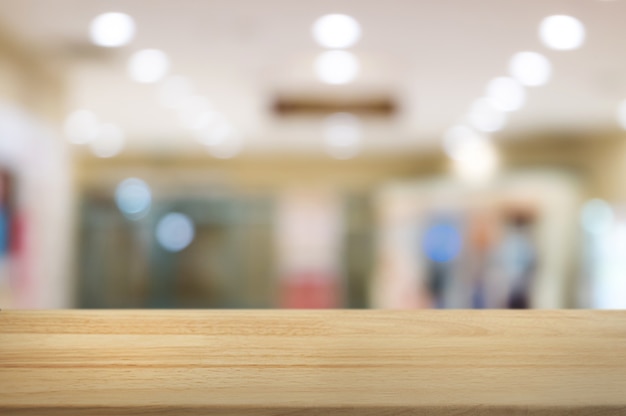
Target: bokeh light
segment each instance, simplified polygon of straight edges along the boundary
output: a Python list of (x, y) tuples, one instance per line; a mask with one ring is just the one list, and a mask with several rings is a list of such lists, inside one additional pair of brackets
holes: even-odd
[(181, 101), (177, 109), (179, 119), (181, 123), (185, 128), (193, 130), (200, 130), (209, 126), (217, 117), (217, 113), (212, 108), (212, 106), (207, 98), (200, 96), (191, 96)]
[(497, 152), (490, 140), (475, 140), (469, 148), (464, 149), (464, 157), (453, 159), (453, 170), (460, 179), (471, 184), (482, 184), (488, 182), (495, 174), (499, 165), (499, 157)]
[(118, 154), (123, 150), (125, 142), (125, 135), (122, 129), (118, 126), (113, 124), (107, 123), (100, 126), (96, 138), (89, 143), (93, 154), (97, 156), (97, 157), (106, 158), (112, 157)]
[(446, 131), (444, 135), (443, 142), (445, 152), (451, 159), (458, 160), (471, 160), (477, 154), (481, 152), (484, 146), (483, 142), (488, 140), (485, 136), (479, 133), (467, 126), (463, 125), (459, 125), (451, 128)]
[(159, 244), (166, 250), (172, 252), (178, 252), (184, 249), (193, 241), (195, 233), (194, 225), (191, 219), (183, 214), (174, 212), (166, 215), (159, 220), (156, 230), (156, 237)]
[(359, 24), (353, 17), (342, 14), (330, 14), (321, 17), (315, 21), (312, 29), (313, 37), (319, 45), (326, 48), (335, 49), (347, 48), (356, 44), (359, 40), (361, 36), (361, 29)]
[(492, 80), (488, 85), (486, 91), (486, 95), (497, 108), (502, 111), (510, 112), (518, 110), (523, 106), (526, 100), (526, 92), (523, 86), (515, 79), (508, 77), (499, 77)]
[(497, 107), (491, 99), (486, 98), (482, 98), (475, 101), (472, 105), (468, 115), (468, 119), (471, 125), (478, 130), (485, 132), (494, 132), (502, 129), (506, 123), (507, 119), (507, 115)]
[(528, 86), (540, 86), (546, 84), (550, 79), (552, 72), (552, 68), (548, 59), (544, 56), (535, 52), (526, 51), (517, 53), (512, 57), (509, 66), (510, 75), (523, 85)]
[(315, 62), (315, 70), (318, 77), (322, 82), (330, 84), (345, 84), (354, 80), (358, 75), (360, 68), (359, 62), (355, 55), (349, 52), (336, 50), (324, 52), (318, 56)]
[(155, 83), (159, 81), (167, 75), (170, 66), (169, 59), (163, 51), (155, 49), (144, 49), (133, 54), (130, 59), (128, 65), (128, 71), (131, 78), (135, 81), (141, 83)]
[(571, 16), (563, 15), (555, 15), (544, 18), (540, 25), (539, 32), (540, 38), (547, 47), (557, 50), (571, 50), (579, 48), (583, 43), (585, 39), (585, 27), (579, 20)]
[(458, 257), (462, 247), (462, 237), (457, 225), (449, 221), (436, 221), (426, 229), (423, 239), (423, 249), (426, 257), (435, 262), (440, 263), (447, 263), (452, 261)]
[(88, 143), (95, 139), (98, 133), (99, 125), (98, 119), (94, 113), (88, 110), (82, 109), (73, 112), (66, 118), (64, 126), (65, 134), (69, 141), (76, 144), (83, 144)]
[(196, 131), (195, 136), (199, 142), (207, 146), (217, 146), (223, 143), (231, 137), (235, 136), (235, 130), (231, 124), (221, 115), (217, 115), (210, 124), (203, 128)]
[(118, 47), (126, 45), (131, 42), (134, 37), (136, 30), (134, 20), (128, 14), (113, 12), (102, 14), (93, 19), (90, 26), (90, 34), (92, 42), (98, 46), (109, 47)]
[(187, 99), (193, 95), (193, 87), (190, 81), (186, 78), (182, 76), (177, 75), (175, 76), (171, 76), (167, 78), (159, 85), (158, 94), (158, 98), (159, 102), (163, 107), (175, 109), (182, 105)]
[(116, 204), (123, 215), (130, 219), (138, 219), (144, 216), (149, 211), (152, 200), (152, 194), (150, 188), (143, 180), (136, 178), (128, 178), (121, 182), (116, 189), (115, 196)]

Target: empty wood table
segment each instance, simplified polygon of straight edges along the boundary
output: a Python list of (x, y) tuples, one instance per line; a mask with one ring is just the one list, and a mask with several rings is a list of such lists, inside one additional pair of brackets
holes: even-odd
[(626, 312), (608, 311), (260, 311), (133, 311), (5, 311), (0, 312), (0, 415), (383, 415), (527, 415), (626, 414)]

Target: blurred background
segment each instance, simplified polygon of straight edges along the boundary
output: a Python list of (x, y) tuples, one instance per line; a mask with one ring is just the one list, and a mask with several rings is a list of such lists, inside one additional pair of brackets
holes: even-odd
[(626, 5), (625, 0), (421, 0), (355, 1), (221, 0), (0, 0), (0, 308), (626, 308)]

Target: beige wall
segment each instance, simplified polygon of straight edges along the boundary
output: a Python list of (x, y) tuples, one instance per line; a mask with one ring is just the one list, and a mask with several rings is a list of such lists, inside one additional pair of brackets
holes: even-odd
[(49, 60), (35, 50), (23, 46), (0, 29), (0, 118), (5, 125), (0, 127), (0, 138), (3, 142), (0, 148), (0, 163), (15, 176), (17, 185), (17, 215), (24, 219), (23, 237), (26, 242), (18, 256), (11, 260), (19, 263), (9, 276), (13, 283), (1, 290), (9, 291), (11, 302), (7, 307), (26, 308), (55, 308), (72, 306), (72, 264), (71, 251), (73, 236), (73, 182), (71, 149), (59, 134), (62, 117), (64, 97), (62, 71), (50, 64)]
[(52, 63), (51, 59), (46, 59), (41, 52), (22, 44), (15, 38), (0, 27), (0, 98), (35, 115), (40, 119), (58, 125), (64, 113), (63, 102), (64, 97), (63, 90), (63, 71), (61, 67)]
[[(84, 155), (77, 163), (77, 178), (81, 188), (111, 187), (124, 178), (130, 176), (140, 176), (153, 181), (163, 187), (176, 187), (182, 184), (200, 187), (213, 184), (230, 186), (242, 189), (279, 189), (296, 185), (318, 186), (327, 185), (342, 189), (373, 189), (390, 181), (448, 175), (449, 163), (440, 150), (436, 149), (428, 152), (382, 157), (361, 157), (351, 160), (339, 161), (328, 158), (284, 157), (256, 157), (244, 156), (229, 160), (218, 160), (208, 156), (186, 157), (167, 156), (155, 157), (124, 156), (104, 160)], [(501, 154), (503, 171), (534, 168), (564, 170), (578, 178), (585, 196), (591, 198), (602, 198), (614, 202), (626, 202), (626, 134), (614, 131), (560, 136), (550, 135), (532, 135), (528, 137), (507, 137), (497, 141)]]

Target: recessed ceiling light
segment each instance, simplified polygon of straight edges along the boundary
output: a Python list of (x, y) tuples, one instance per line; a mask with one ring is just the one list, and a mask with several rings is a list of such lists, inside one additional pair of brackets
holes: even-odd
[(499, 77), (492, 80), (488, 85), (486, 91), (486, 95), (498, 109), (508, 112), (519, 110), (524, 105), (526, 98), (526, 92), (523, 86), (519, 82), (512, 78), (508, 77)]
[(579, 20), (571, 16), (563, 15), (555, 15), (544, 18), (540, 25), (539, 34), (542, 41), (548, 48), (559, 50), (571, 50), (579, 48), (583, 44), (585, 37), (585, 27)]
[(166, 75), (169, 70), (170, 64), (167, 55), (162, 51), (155, 49), (145, 49), (139, 51), (132, 55), (129, 61), (128, 68), (129, 73), (132, 79), (140, 83), (154, 83), (159, 81)]
[(519, 52), (512, 57), (509, 66), (509, 70), (512, 77), (525, 86), (539, 86), (547, 83), (551, 77), (552, 69), (550, 62), (546, 57), (538, 53), (525, 51), (526, 52)]
[(97, 45), (105, 47), (119, 47), (128, 44), (133, 38), (135, 34), (135, 24), (133, 19), (128, 14), (112, 12), (102, 14), (93, 19), (90, 26), (90, 33), (92, 42)]
[(479, 183), (487, 180), (494, 174), (498, 167), (499, 163), (498, 153), (489, 139), (466, 126), (461, 125), (449, 129), (444, 136), (444, 149), (448, 155), (452, 160), (452, 167), (455, 173), (462, 179), (469, 182)]
[(345, 84), (354, 80), (358, 74), (360, 67), (359, 62), (355, 55), (349, 52), (343, 51), (327, 51), (319, 55), (315, 62), (315, 68), (318, 78), (323, 82), (330, 84)]
[(494, 132), (502, 129), (506, 123), (507, 117), (506, 113), (497, 108), (490, 98), (482, 98), (477, 100), (472, 105), (467, 118), (473, 127), (480, 131), (487, 132)]
[(330, 14), (321, 17), (315, 21), (312, 30), (313, 36), (319, 45), (326, 48), (337, 49), (350, 47), (357, 43), (361, 36), (361, 29), (359, 24), (353, 17), (342, 14)]
[(488, 139), (485, 136), (479, 133), (467, 126), (463, 125), (459, 125), (451, 128), (446, 131), (443, 138), (443, 147), (446, 154), (452, 159), (457, 160), (472, 159), (475, 152), (480, 152), (484, 144), (482, 143)]

